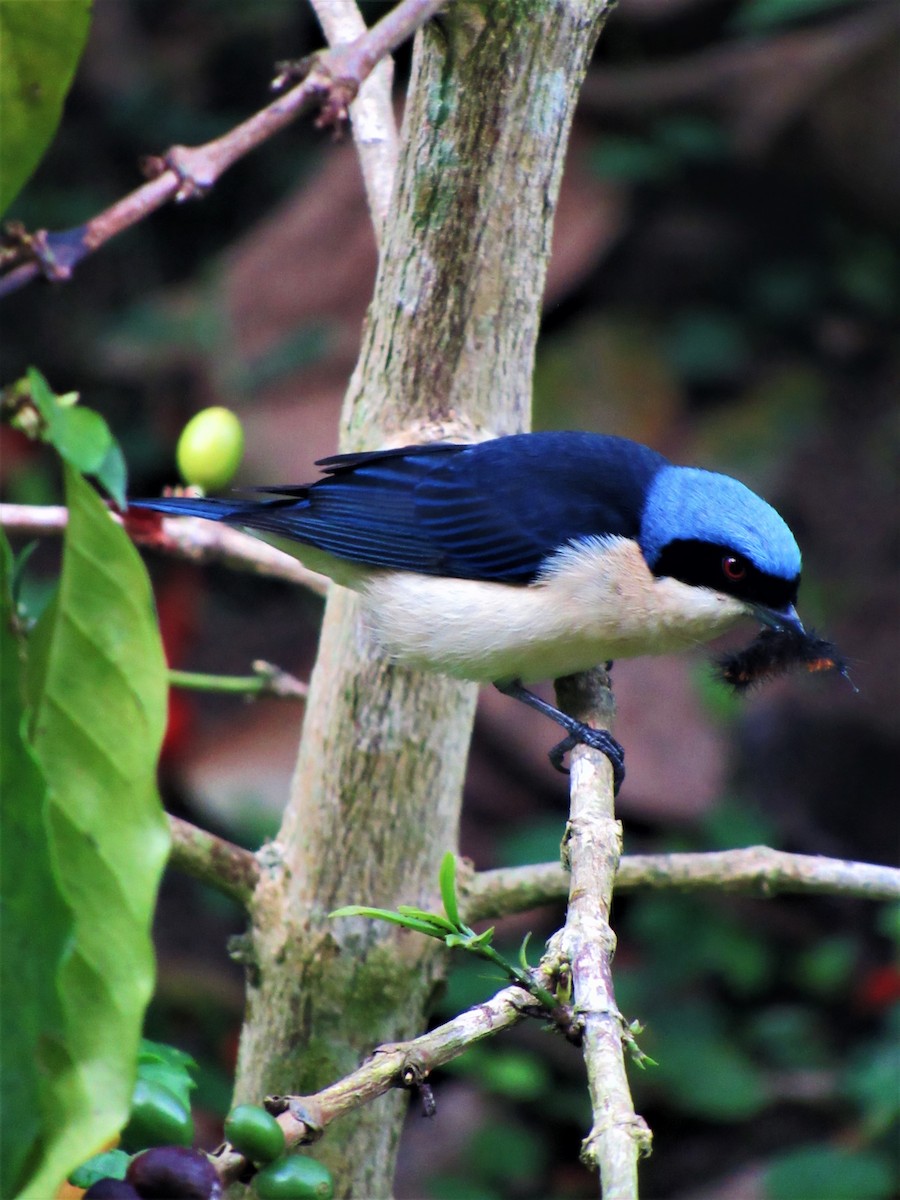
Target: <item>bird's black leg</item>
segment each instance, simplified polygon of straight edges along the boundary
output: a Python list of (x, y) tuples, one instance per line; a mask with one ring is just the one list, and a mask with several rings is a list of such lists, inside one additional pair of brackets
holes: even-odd
[(502, 693), (517, 699), (548, 717), (567, 731), (567, 736), (550, 751), (549, 756), (552, 765), (562, 773), (567, 773), (562, 764), (564, 755), (576, 745), (583, 744), (601, 752), (609, 758), (613, 771), (614, 794), (618, 792), (625, 776), (624, 759), (624, 750), (608, 731), (596, 729), (572, 717), (528, 690), (517, 679), (509, 682), (495, 683), (495, 687)]

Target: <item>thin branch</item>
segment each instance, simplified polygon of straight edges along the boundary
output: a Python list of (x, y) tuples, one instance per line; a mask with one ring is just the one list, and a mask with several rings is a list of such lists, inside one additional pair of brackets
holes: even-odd
[(462, 918), (469, 924), (525, 912), (541, 906), (567, 900), (569, 887), (569, 872), (557, 861), (479, 871), (458, 878)]
[[(478, 1042), (513, 1026), (534, 1012), (534, 998), (522, 988), (512, 986), (503, 989), (488, 1000), (426, 1034), (406, 1042), (381, 1045), (357, 1070), (314, 1095), (282, 1097), (273, 1107), (284, 1107), (278, 1119), (284, 1131), (289, 1149), (316, 1140), (330, 1123), (395, 1088), (413, 1089), (423, 1084), (432, 1071), (455, 1058)], [(224, 1184), (243, 1176), (251, 1164), (228, 1144), (212, 1158)]]
[(0, 265), (7, 268), (0, 280), (0, 296), (13, 292), (40, 275), (58, 281), (68, 280), (79, 262), (114, 237), (172, 200), (179, 202), (205, 194), (232, 164), (285, 128), (310, 107), (319, 105), (318, 126), (335, 125), (346, 119), (348, 107), (379, 61), (389, 54), (441, 8), (445, 0), (403, 0), (370, 29), (350, 43), (317, 53), (305, 62), (302, 81), (223, 136), (197, 147), (174, 145), (162, 156), (145, 159), (144, 166), (150, 180), (81, 226), (54, 233), (40, 230), (31, 235), (19, 227), (11, 231), (11, 242), (0, 254)]
[[(256, 538), (229, 527), (199, 518), (181, 517), (173, 518), (163, 517), (161, 521), (139, 522), (111, 513), (112, 519), (125, 526), (134, 541), (140, 546), (197, 563), (220, 563), (234, 569), (297, 584), (321, 595), (327, 591), (329, 579), (308, 569), (290, 555)], [(0, 504), (0, 524), (11, 534), (46, 536), (62, 534), (67, 524), (67, 510), (60, 506), (36, 506)]]
[(199, 828), (180, 818), (169, 815), (171, 839), (170, 863), (236, 901), (245, 908), (249, 906), (260, 876), (259, 862), (253, 853)]
[(253, 697), (266, 695), (279, 698), (306, 699), (309, 686), (289, 673), (263, 660), (256, 660), (253, 664), (254, 674), (250, 676), (234, 676), (211, 674), (172, 669), (168, 671), (169, 686), (198, 691), (237, 694)]
[[(393, 61), (386, 54), (363, 83), (349, 110), (351, 123), (377, 242), (381, 243), (382, 232), (389, 215), (398, 155), (398, 137), (392, 99)], [(330, 47), (351, 42), (366, 34), (366, 25), (355, 0), (310, 0)]]
[[(650, 1151), (651, 1132), (643, 1119), (635, 1113), (626, 1073), (624, 1047), (629, 1034), (615, 1000), (610, 965), (617, 941), (608, 920), (621, 849), (622, 825), (615, 818), (612, 768), (608, 759), (597, 751), (578, 745), (571, 755), (570, 814), (563, 848), (571, 876), (566, 925), (549, 940), (548, 953), (550, 964), (554, 956), (571, 971), (573, 1002), (583, 1024), (583, 1047), (593, 1118), (591, 1128), (582, 1145), (581, 1156), (586, 1165), (599, 1172), (604, 1200), (630, 1200), (638, 1196), (637, 1165), (640, 1156)], [(563, 710), (597, 728), (608, 728), (615, 711), (607, 673), (598, 669), (556, 681), (558, 701)]]
[[(783, 852), (762, 845), (723, 851), (622, 856), (616, 878), (616, 891), (679, 889), (684, 891), (710, 889), (747, 893), (763, 897), (786, 893), (830, 894), (873, 900), (900, 900), (900, 869), (874, 864)], [(566, 899), (569, 888), (569, 875), (557, 861), (517, 867), (482, 871), (460, 881), (466, 922), (497, 918)]]
[(623, 860), (623, 870), (616, 887), (677, 888), (689, 889), (712, 888), (719, 890), (748, 891), (764, 896), (794, 892), (848, 896), (873, 900), (900, 899), (900, 870), (882, 865), (783, 852), (763, 845), (723, 851), (631, 856)]

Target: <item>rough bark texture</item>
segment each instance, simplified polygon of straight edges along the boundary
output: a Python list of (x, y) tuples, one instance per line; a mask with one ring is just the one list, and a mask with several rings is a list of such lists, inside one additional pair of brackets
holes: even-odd
[[(528, 427), (532, 366), (554, 210), (572, 110), (606, 7), (602, 0), (459, 0), (417, 38), (395, 195), (359, 363), (345, 405), (341, 446), (345, 451), (443, 436), (466, 439)], [(258, 1100), (267, 1093), (310, 1093), (351, 1071), (375, 1044), (421, 1033), (441, 965), (429, 940), (394, 928), (356, 920), (328, 920), (328, 911), (344, 903), (434, 905), (439, 859), (455, 845), (466, 755), (475, 701), (474, 687), (395, 668), (380, 659), (359, 619), (356, 597), (335, 588), (329, 597), (292, 794), (272, 862), (257, 888), (248, 957), (248, 1011), (239, 1060), (237, 1100)], [(378, 1100), (331, 1127), (315, 1151), (335, 1172), (339, 1196), (389, 1196), (404, 1097), (398, 1093)]]

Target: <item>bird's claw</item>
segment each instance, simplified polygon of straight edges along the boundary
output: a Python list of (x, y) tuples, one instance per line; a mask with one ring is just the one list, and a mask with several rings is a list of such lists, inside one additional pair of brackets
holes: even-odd
[(570, 733), (549, 751), (549, 759), (554, 768), (565, 775), (569, 773), (562, 763), (565, 755), (577, 745), (582, 744), (603, 753), (610, 761), (613, 773), (614, 795), (618, 793), (625, 776), (624, 757), (624, 750), (608, 731), (595, 729), (585, 724), (580, 724), (577, 730)]

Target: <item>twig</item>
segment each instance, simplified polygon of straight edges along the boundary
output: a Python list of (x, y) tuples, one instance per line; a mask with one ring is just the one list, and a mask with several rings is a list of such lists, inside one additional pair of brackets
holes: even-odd
[[(512, 986), (503, 989), (488, 1000), (426, 1034), (406, 1042), (381, 1045), (356, 1071), (313, 1095), (277, 1098), (269, 1102), (272, 1108), (284, 1108), (278, 1118), (290, 1148), (316, 1140), (331, 1122), (395, 1088), (415, 1088), (421, 1086), (433, 1070), (461, 1054), (477, 1042), (513, 1026), (535, 1010), (533, 997), (522, 988)], [(249, 1165), (248, 1161), (227, 1144), (212, 1160), (225, 1184), (243, 1176)]]
[(171, 839), (170, 863), (233, 899), (245, 908), (249, 906), (260, 875), (259, 862), (253, 853), (199, 828), (180, 818), (169, 815)]
[(320, 106), (317, 126), (335, 125), (346, 119), (348, 106), (379, 61), (389, 54), (441, 8), (445, 0), (403, 0), (370, 29), (350, 43), (315, 54), (305, 63), (303, 81), (224, 135), (198, 147), (174, 145), (162, 156), (145, 159), (144, 167), (151, 179), (81, 226), (55, 233), (14, 231), (13, 242), (0, 259), (9, 268), (0, 278), (0, 296), (13, 292), (40, 275), (59, 281), (68, 280), (79, 262), (114, 237), (173, 199), (178, 202), (204, 195), (230, 166), (295, 120), (312, 105)]
[[(349, 110), (352, 127), (377, 243), (381, 242), (382, 231), (389, 214), (398, 154), (398, 137), (392, 101), (393, 64), (390, 56), (385, 56), (362, 84)], [(365, 34), (366, 26), (355, 0), (310, 0), (329, 46), (352, 42)]]
[[(900, 869), (874, 864), (783, 852), (762, 845), (715, 852), (627, 855), (621, 858), (615, 884), (617, 891), (679, 889), (685, 891), (711, 889), (769, 897), (784, 893), (828, 894), (882, 901), (900, 899)], [(478, 872), (461, 882), (464, 918), (469, 923), (501, 917), (567, 898), (570, 878), (558, 861)]]
[[(124, 522), (134, 541), (142, 547), (198, 563), (220, 563), (235, 569), (300, 585), (323, 596), (329, 587), (327, 578), (305, 567), (291, 556), (256, 538), (226, 526), (198, 518), (162, 518), (160, 523), (149, 522), (144, 526), (132, 521)], [(0, 504), (0, 524), (11, 534), (58, 535), (64, 531), (68, 517), (65, 507)], [(111, 518), (122, 524), (122, 517), (112, 512)]]
[(170, 686), (199, 691), (238, 694), (252, 697), (267, 695), (279, 698), (306, 699), (309, 686), (287, 672), (263, 660), (256, 660), (253, 664), (254, 674), (250, 676), (234, 676), (211, 674), (172, 669), (167, 672)]
[[(608, 922), (613, 888), (621, 851), (621, 823), (615, 820), (612, 771), (610, 761), (597, 751), (577, 746), (571, 755), (570, 812), (563, 849), (572, 875), (565, 927), (552, 937), (547, 950), (570, 970), (574, 1005), (583, 1022), (583, 1049), (593, 1116), (592, 1127), (582, 1145), (581, 1160), (599, 1173), (604, 1200), (630, 1200), (637, 1197), (637, 1161), (650, 1150), (651, 1133), (644, 1120), (635, 1113), (625, 1069), (624, 1046), (627, 1030), (615, 1001), (610, 965), (617, 940)], [(599, 669), (556, 681), (559, 707), (597, 728), (608, 728), (614, 710), (607, 674)]]

